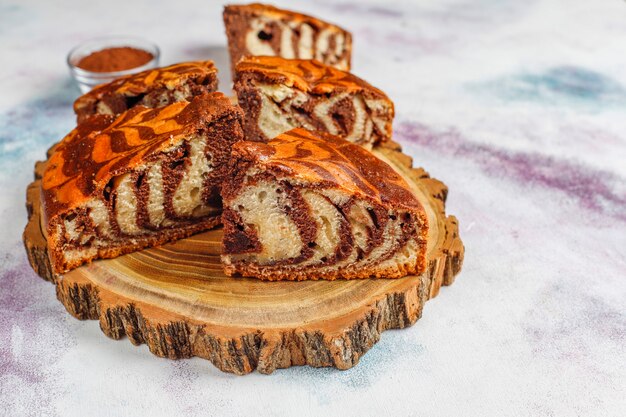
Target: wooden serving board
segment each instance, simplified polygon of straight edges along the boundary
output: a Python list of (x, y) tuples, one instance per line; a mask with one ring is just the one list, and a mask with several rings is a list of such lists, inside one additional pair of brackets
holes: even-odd
[(27, 189), (27, 206), (29, 218), (23, 237), (30, 263), (39, 275), (55, 284), (58, 298), (73, 316), (80, 319), (99, 320), (101, 329), (108, 336), (118, 340), (126, 335), (135, 346), (145, 342), (155, 355), (175, 359), (197, 356), (208, 359), (222, 371), (244, 374), (257, 370), (264, 374), (294, 365), (331, 366), (344, 370), (357, 364), (360, 357), (376, 343), (385, 329), (409, 327), (420, 317), (424, 303), (438, 293), (441, 286), (451, 284), (461, 268), (464, 248), (458, 234), (457, 220), (452, 216), (445, 216), (444, 207), (448, 188), (421, 169), (412, 169), (412, 159), (401, 152), (399, 145), (393, 143), (375, 149), (374, 153), (403, 175), (425, 207), (430, 225), (428, 248), (429, 267), (425, 274), (397, 279), (385, 279), (285, 282), (265, 282), (254, 279), (228, 277), (223, 274), (220, 259), (221, 228), (173, 243), (108, 260), (97, 261), (60, 276), (52, 274), (41, 224), (40, 179), (46, 162), (37, 163), (34, 181)]

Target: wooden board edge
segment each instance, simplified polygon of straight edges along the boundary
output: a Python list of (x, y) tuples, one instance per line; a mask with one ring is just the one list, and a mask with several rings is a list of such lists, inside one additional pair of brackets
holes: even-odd
[(279, 369), (292, 366), (333, 367), (340, 369), (348, 369), (356, 365), (364, 354), (378, 341), (385, 330), (403, 328), (413, 325), (421, 316), (423, 307), (428, 296), (427, 279), (424, 274), (409, 291), (388, 294), (369, 306), (367, 312), (356, 319), (345, 320), (345, 326), (338, 332), (330, 332), (323, 328), (323, 324), (307, 325), (302, 327), (265, 330), (259, 329), (234, 329), (202, 323), (153, 306), (131, 300), (95, 287), (89, 282), (73, 282), (67, 286), (62, 278), (57, 283), (57, 297), (71, 315), (82, 320), (98, 320), (103, 333), (115, 340), (127, 336), (134, 345), (146, 344), (150, 351), (157, 356), (172, 359), (181, 359), (197, 356), (208, 360), (220, 370), (241, 375), (256, 371), (267, 374)]
[(22, 238), (29, 263), (35, 272), (46, 281), (55, 282), (55, 277), (48, 254), (47, 244), (41, 229), (40, 185), (41, 180), (37, 178), (28, 185), (26, 192), (27, 223), (23, 233)]

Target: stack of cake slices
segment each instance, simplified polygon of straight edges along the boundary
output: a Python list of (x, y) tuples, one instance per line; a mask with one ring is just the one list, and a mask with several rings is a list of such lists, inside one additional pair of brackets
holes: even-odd
[(224, 16), (238, 105), (217, 91), (217, 70), (212, 61), (181, 63), (128, 76), (98, 87), (76, 100), (77, 127), (51, 149), (42, 180), (42, 199), (49, 254), (54, 271), (61, 274), (93, 260), (115, 256), (183, 238), (223, 224), (222, 260), (226, 274), (273, 280), (396, 278), (425, 272), (428, 225), (424, 209), (402, 177), (369, 151), (391, 139), (394, 106), (386, 94), (349, 72), (352, 40), (348, 31), (308, 16), (259, 4), (225, 7)]

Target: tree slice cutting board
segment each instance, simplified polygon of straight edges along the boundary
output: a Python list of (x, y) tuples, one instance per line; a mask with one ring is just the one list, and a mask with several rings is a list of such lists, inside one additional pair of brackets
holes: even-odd
[(459, 236), (456, 218), (445, 215), (444, 205), (448, 188), (421, 169), (412, 169), (412, 159), (401, 152), (399, 145), (391, 143), (375, 149), (374, 153), (403, 175), (425, 207), (430, 226), (428, 245), (429, 268), (424, 275), (393, 279), (281, 282), (265, 282), (255, 279), (228, 277), (223, 274), (220, 262), (221, 228), (173, 243), (108, 260), (95, 261), (63, 275), (55, 275), (51, 272), (41, 220), (39, 181), (46, 162), (36, 164), (34, 182), (30, 184), (27, 193), (28, 222), (23, 237), (30, 263), (39, 275), (55, 284), (58, 298), (72, 315), (80, 319), (99, 320), (101, 329), (108, 336), (118, 340), (126, 335), (134, 345), (145, 343), (155, 355), (175, 359), (197, 356), (208, 359), (222, 371), (244, 374), (257, 370), (265, 374), (294, 365), (330, 366), (345, 370), (357, 364), (360, 357), (376, 343), (385, 329), (409, 327), (420, 317), (424, 303), (438, 293), (441, 286), (451, 284), (461, 268), (464, 248)]

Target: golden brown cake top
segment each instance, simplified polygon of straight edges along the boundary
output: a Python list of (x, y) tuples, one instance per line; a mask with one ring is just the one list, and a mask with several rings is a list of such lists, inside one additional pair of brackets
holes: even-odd
[(42, 190), (45, 213), (48, 220), (63, 211), (75, 207), (86, 201), (91, 195), (101, 191), (113, 177), (129, 171), (148, 162), (162, 152), (178, 146), (186, 138), (216, 121), (225, 117), (242, 118), (241, 110), (231, 104), (230, 100), (221, 93), (209, 93), (195, 97), (191, 102), (178, 102), (161, 108), (155, 109), (137, 106), (121, 114), (107, 126), (107, 116), (95, 116), (88, 119), (67, 135), (54, 150), (48, 161), (42, 180)]
[(236, 143), (233, 147), (233, 155), (241, 160), (252, 162), (256, 169), (273, 173), (278, 177), (283, 176), (315, 186), (341, 188), (351, 194), (369, 197), (380, 203), (417, 209), (422, 207), (403, 178), (387, 164), (362, 147), (335, 136), (321, 132), (313, 132), (300, 128), (296, 128), (280, 135), (266, 143), (245, 141)]
[(75, 101), (74, 106), (75, 111), (87, 106), (100, 99), (105, 95), (116, 94), (128, 96), (134, 96), (142, 94), (152, 88), (167, 87), (171, 88), (181, 83), (185, 80), (192, 77), (202, 77), (218, 73), (213, 61), (196, 61), (194, 62), (186, 62), (175, 64), (168, 66), (144, 71), (119, 78), (109, 83), (98, 86)]
[(308, 15), (292, 11), (278, 8), (272, 5), (257, 3), (251, 3), (253, 4), (241, 5), (228, 5), (224, 7), (225, 13), (242, 13), (257, 16), (264, 16), (276, 19), (286, 20), (301, 23), (306, 23), (321, 29), (324, 28), (333, 28), (339, 31), (345, 32), (345, 30), (334, 24), (323, 21)]
[(94, 134), (101, 131), (112, 124), (115, 120), (115, 117), (111, 115), (97, 114), (86, 117), (87, 121), (80, 124), (69, 133), (59, 142), (53, 145), (47, 152), (48, 158), (50, 158), (56, 150), (62, 145), (68, 142), (76, 141), (79, 138), (85, 137), (90, 134)]
[(236, 79), (240, 80), (246, 75), (252, 75), (270, 83), (278, 83), (304, 91), (316, 94), (330, 93), (335, 91), (366, 92), (373, 96), (388, 99), (385, 93), (349, 72), (343, 71), (315, 60), (286, 59), (274, 56), (254, 56), (242, 59), (236, 66)]

